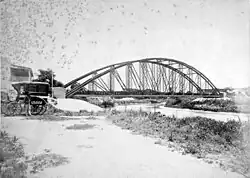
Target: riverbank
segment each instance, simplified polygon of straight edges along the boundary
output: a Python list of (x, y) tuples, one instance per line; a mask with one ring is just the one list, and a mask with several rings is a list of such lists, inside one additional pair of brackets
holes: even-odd
[(220, 98), (198, 98), (195, 96), (178, 96), (180, 97), (169, 96), (168, 98), (162, 99), (137, 99), (131, 98), (117, 99), (113, 99), (113, 103), (119, 106), (120, 105), (126, 106), (133, 105), (146, 104), (153, 103), (155, 104), (164, 103), (165, 108), (166, 107), (195, 110), (206, 111), (219, 112), (223, 112), (244, 113), (250, 113), (250, 98), (248, 97), (243, 98), (238, 97), (234, 97), (228, 98), (230, 97)]
[(223, 112), (219, 112), (205, 111), (199, 110), (183, 109), (179, 108), (165, 107), (163, 102), (159, 104), (145, 104), (125, 105), (119, 105), (114, 107), (115, 110), (122, 111), (131, 111), (129, 110), (138, 111), (155, 112), (159, 112), (167, 116), (174, 116), (178, 118), (189, 117), (193, 117), (197, 116), (211, 118), (218, 121), (226, 121), (229, 119), (245, 121), (248, 121), (250, 118), (250, 114), (242, 113)]
[(181, 108), (185, 109), (198, 110), (206, 111), (219, 112), (225, 112), (244, 113), (250, 113), (250, 100), (249, 98), (239, 99), (239, 97), (229, 98), (204, 98), (184, 97), (171, 97), (165, 100), (165, 107)]
[(115, 111), (108, 117), (115, 124), (125, 129), (131, 130), (134, 134), (135, 133), (160, 139), (155, 143), (165, 145), (173, 151), (178, 151), (183, 154), (190, 154), (209, 163), (214, 164), (224, 169), (238, 172), (246, 177), (250, 177), (250, 142), (249, 144), (250, 136), (250, 121), (242, 123), (238, 121), (232, 120), (224, 122), (202, 117), (189, 117), (181, 119), (177, 119), (176, 117), (168, 117), (158, 113), (149, 113), (141, 111), (132, 111), (122, 112)]

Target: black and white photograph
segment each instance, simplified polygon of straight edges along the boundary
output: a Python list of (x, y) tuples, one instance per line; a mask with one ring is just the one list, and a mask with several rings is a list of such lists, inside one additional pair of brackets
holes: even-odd
[(213, 178), (250, 178), (250, 0), (0, 0), (1, 109), (0, 128), (0, 178)]

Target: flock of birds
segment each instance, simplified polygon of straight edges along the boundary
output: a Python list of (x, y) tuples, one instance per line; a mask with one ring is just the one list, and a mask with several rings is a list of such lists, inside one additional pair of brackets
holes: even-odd
[[(139, 12), (133, 12), (127, 8), (126, 4), (116, 3), (118, 4), (112, 3), (107, 6), (104, 0), (96, 4), (96, 1), (78, 0), (57, 0), (35, 1), (30, 0), (14, 1), (1, 0), (1, 3), (5, 3), (6, 9), (1, 15), (1, 20), (5, 19), (4, 23), (7, 30), (4, 32), (5, 36), (5, 41), (0, 44), (8, 44), (17, 48), (17, 51), (21, 49), (22, 53), (20, 54), (25, 54), (26, 59), (31, 52), (27, 52), (32, 48), (36, 50), (37, 55), (42, 56), (46, 59), (53, 58), (59, 59), (57, 63), (63, 66), (71, 64), (74, 58), (80, 53), (82, 41), (85, 40), (85, 36), (83, 32), (78, 30), (83, 21), (94, 18), (99, 18), (99, 16), (103, 16), (108, 13), (117, 13), (124, 17), (131, 19), (131, 23), (135, 23), (135, 20)], [(74, 36), (75, 49), (70, 53), (65, 54), (65, 52), (69, 46), (69, 44), (64, 44), (58, 45), (61, 39), (60, 33), (63, 33), (63, 38), (67, 40)], [(148, 12), (160, 15), (166, 13), (161, 10), (152, 8), (148, 1), (144, 1), (142, 7), (146, 8)], [(179, 5), (173, 3), (169, 5), (172, 9), (172, 17), (177, 16)], [(110, 24), (112, 25), (107, 25), (105, 33), (110, 33), (118, 25), (120, 28), (124, 26), (120, 24)], [(150, 31), (149, 26), (145, 25), (141, 28), (143, 35), (148, 35)], [(95, 46), (99, 43), (97, 40), (90, 40), (89, 43)], [(203, 8), (206, 0), (201, 0), (200, 6)], [(104, 31), (102, 30), (97, 27), (95, 33), (100, 33)], [(13, 55), (18, 53), (12, 51), (8, 53), (13, 56)], [(56, 56), (56, 51), (61, 51), (60, 56)], [(181, 17), (186, 20), (188, 19), (187, 14)], [(122, 42), (118, 39), (117, 45), (121, 46)], [(62, 22), (63, 23), (63, 27), (57, 24)], [(131, 42), (136, 43), (135, 38)], [(27, 15), (22, 16), (22, 12)], [(193, 2), (189, 0), (189, 4)], [(22, 18), (25, 20), (20, 20)]]

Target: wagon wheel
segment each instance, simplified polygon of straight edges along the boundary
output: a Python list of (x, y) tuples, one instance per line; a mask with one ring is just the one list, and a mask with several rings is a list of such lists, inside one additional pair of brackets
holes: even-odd
[(10, 102), (4, 102), (6, 101), (2, 102), (1, 100), (1, 114), (8, 115), (6, 114), (7, 108), (7, 104)]
[(38, 114), (42, 115), (46, 112), (48, 108), (48, 104), (46, 103), (47, 104), (43, 105), (43, 108), (42, 111)]
[(40, 101), (41, 99), (43, 104), (35, 105), (29, 104), (29, 115), (39, 115), (39, 114), (41, 115), (45, 113), (47, 109), (47, 103), (44, 99), (40, 98)]
[(42, 105), (31, 105), (29, 106), (30, 108), (29, 115), (38, 115), (44, 110), (44, 106)]
[(21, 107), (20, 103), (19, 103), (15, 101), (8, 103), (7, 105), (5, 114), (8, 116), (11, 116), (20, 115), (21, 111), (22, 111), (22, 107)]

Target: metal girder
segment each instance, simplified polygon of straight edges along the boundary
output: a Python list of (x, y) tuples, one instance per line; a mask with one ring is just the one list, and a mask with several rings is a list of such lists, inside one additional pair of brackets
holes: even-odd
[[(185, 87), (185, 81), (184, 79), (188, 80), (190, 85), (189, 89), (192, 89), (192, 86), (196, 88), (198, 92), (202, 93), (203, 91), (201, 88), (201, 78), (203, 82), (206, 89), (210, 87), (214, 94), (220, 95), (219, 91), (209, 79), (203, 74), (199, 71), (193, 67), (183, 62), (171, 59), (163, 58), (147, 58), (145, 59), (132, 61), (119, 63), (111, 65), (95, 70), (73, 80), (65, 85), (65, 88), (78, 81), (87, 77), (92, 74), (97, 73), (97, 75), (89, 79), (88, 79), (78, 86), (74, 88), (67, 93), (67, 97), (71, 96), (75, 93), (80, 90), (89, 83), (93, 82), (96, 79), (108, 73), (112, 73), (114, 74), (110, 68), (117, 69), (125, 66), (129, 64), (140, 62), (140, 64), (147, 63), (153, 63), (156, 65), (161, 65), (169, 69), (174, 71), (175, 75), (178, 73), (177, 78), (179, 81), (183, 79), (184, 83), (175, 81), (172, 85), (174, 85), (176, 89), (180, 88)], [(159, 89), (160, 82), (159, 76), (165, 76), (164, 72), (157, 68), (156, 71), (156, 75), (155, 72), (150, 72), (154, 74), (151, 77), (149, 71), (152, 68), (145, 67), (147, 68), (139, 67), (144, 70), (141, 72), (139, 77), (134, 68), (130, 71), (130, 88), (133, 79), (135, 84), (136, 82), (142, 89), (146, 89), (145, 85), (148, 79), (151, 84), (151, 88), (154, 89), (156, 88)], [(188, 69), (188, 75), (181, 71), (183, 69)], [(193, 75), (197, 75), (199, 76), (197, 80), (193, 79)], [(172, 67), (177, 64), (180, 66), (178, 68)], [(167, 85), (163, 80), (162, 77), (163, 85)], [(115, 87), (111, 83), (110, 87)], [(167, 62), (170, 64), (161, 63), (163, 62)], [(121, 82), (122, 80), (117, 79)], [(155, 77), (157, 79), (155, 82)], [(137, 82), (135, 81), (137, 78)]]
[(109, 91), (112, 92), (114, 91), (114, 86), (115, 88), (114, 84), (115, 86), (114, 79), (114, 69), (115, 71), (114, 66), (111, 66), (111, 71), (109, 73)]
[(118, 72), (116, 71), (118, 70), (114, 70), (114, 75), (116, 79), (120, 85), (123, 90), (127, 89), (126, 88), (126, 86), (122, 80)]
[(138, 74), (137, 74), (135, 69), (133, 65), (133, 63), (131, 66), (132, 78), (134, 82), (138, 87), (140, 89), (141, 89), (141, 85), (140, 80), (138, 77)]
[(139, 65), (140, 77), (142, 84), (142, 89), (144, 90), (149, 87), (150, 87), (150, 83), (149, 85), (146, 75), (146, 66), (147, 68), (146, 63), (144, 63), (140, 62)]
[(150, 74), (149, 67), (148, 69), (148, 64), (146, 64), (145, 67), (145, 72), (147, 77), (145, 78), (148, 79), (149, 79), (149, 83), (150, 83), (152, 89), (155, 90), (155, 87), (153, 79)]
[(158, 86), (157, 88), (157, 83), (155, 79), (156, 78), (155, 75), (155, 69), (152, 64), (152, 69), (148, 64), (148, 67), (151, 73), (152, 77), (152, 82), (154, 87), (152, 88), (155, 90), (157, 90)]
[[(176, 69), (171, 66), (169, 66), (166, 64), (159, 64), (157, 65), (161, 65), (165, 67), (169, 68), (174, 71), (180, 74), (181, 75), (196, 87), (198, 91), (201, 91), (199, 92), (203, 93), (202, 89), (200, 88), (199, 87), (194, 81), (190, 79), (187, 75)], [(150, 63), (157, 63), (155, 62), (151, 62), (153, 61), (149, 62)]]
[(108, 85), (104, 82), (102, 78), (100, 77), (101, 78), (97, 78), (97, 79), (100, 83), (103, 89), (104, 87), (105, 91), (109, 91), (109, 89)]
[[(159, 92), (160, 90), (161, 92), (161, 81), (162, 83), (161, 72), (163, 72), (159, 69), (163, 66), (157, 65), (156, 66), (156, 73), (157, 71), (156, 76), (157, 76), (156, 79), (157, 84)], [(161, 63), (161, 61), (159, 60), (156, 61), (159, 63)]]
[[(182, 93), (184, 93), (184, 77), (180, 76), (179, 79), (179, 91)], [(181, 64), (179, 64), (178, 71), (179, 69), (182, 73), (184, 71), (182, 70), (186, 68), (183, 68)]]
[(92, 83), (103, 91), (107, 91), (106, 90), (105, 88), (102, 88), (104, 87), (97, 82), (95, 81)]
[(126, 67), (126, 77), (127, 89), (131, 89), (133, 86), (133, 82), (134, 84), (134, 85), (141, 89), (140, 81), (138, 81), (139, 79), (137, 78), (137, 74), (134, 73), (136, 73), (134, 68), (133, 64), (128, 64)]
[[(169, 82), (168, 78), (167, 80), (166, 72), (166, 68), (162, 66), (160, 67), (162, 68), (160, 68), (163, 81), (163, 91), (166, 92), (168, 87)], [(166, 83), (167, 81), (168, 83), (168, 84)]]
[[(94, 85), (94, 81), (90, 83), (88, 87), (90, 89), (88, 90), (95, 91), (96, 91), (96, 85)], [(93, 77), (98, 73), (93, 73), (92, 76)]]
[(131, 64), (127, 64), (126, 67), (126, 86), (127, 90), (131, 89), (132, 87), (132, 79), (131, 68)]

